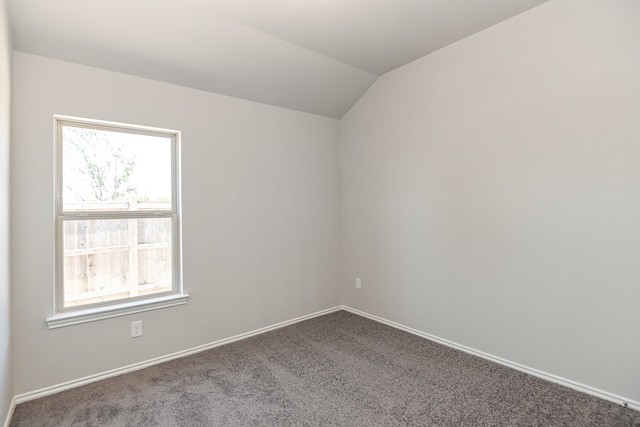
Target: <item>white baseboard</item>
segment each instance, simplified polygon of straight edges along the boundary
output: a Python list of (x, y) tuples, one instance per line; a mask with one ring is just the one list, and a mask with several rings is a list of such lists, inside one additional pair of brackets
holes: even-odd
[[(135, 371), (165, 362), (194, 354), (227, 344), (287, 326), (306, 320), (341, 310), (341, 306), (338, 306), (286, 321), (285, 321), (228, 338), (156, 358), (119, 368), (52, 386), (21, 394), (15, 396), (12, 403), (13, 407), (18, 404), (81, 386)], [(9, 414), (6, 427), (11, 418)]]
[(485, 359), (505, 366), (534, 376), (566, 387), (640, 411), (640, 402), (635, 401), (615, 394), (552, 374), (495, 356), (460, 344), (426, 333), (350, 307), (346, 306), (339, 307), (344, 310), (392, 327), (421, 337), (438, 343)]
[(9, 427), (17, 402), (16, 401), (16, 397), (14, 396), (11, 401), (7, 415), (5, 421), (3, 425), (5, 427)]

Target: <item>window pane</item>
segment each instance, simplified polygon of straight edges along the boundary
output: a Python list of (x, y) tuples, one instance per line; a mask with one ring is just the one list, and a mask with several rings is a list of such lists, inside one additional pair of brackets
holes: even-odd
[(83, 220), (65, 220), (63, 224), (64, 268), (64, 307), (69, 307), (172, 291), (172, 218), (142, 218), (136, 219)]
[(66, 125), (62, 127), (62, 191), (64, 211), (87, 210), (103, 211), (108, 210), (170, 210), (172, 193), (171, 137), (144, 135), (70, 126)]

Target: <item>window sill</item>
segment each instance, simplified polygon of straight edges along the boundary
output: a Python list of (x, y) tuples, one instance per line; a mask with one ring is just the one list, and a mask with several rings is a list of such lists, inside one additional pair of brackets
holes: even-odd
[(54, 329), (84, 323), (116, 317), (147, 311), (186, 304), (189, 297), (187, 294), (181, 294), (128, 302), (124, 302), (116, 305), (92, 308), (61, 313), (57, 314), (45, 320), (49, 329)]

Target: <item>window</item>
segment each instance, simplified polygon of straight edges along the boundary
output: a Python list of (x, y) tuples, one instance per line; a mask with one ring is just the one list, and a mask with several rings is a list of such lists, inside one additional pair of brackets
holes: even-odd
[(56, 116), (56, 298), (56, 315), (47, 321), (50, 328), (184, 303), (188, 296), (182, 294), (180, 264), (179, 132), (168, 130)]

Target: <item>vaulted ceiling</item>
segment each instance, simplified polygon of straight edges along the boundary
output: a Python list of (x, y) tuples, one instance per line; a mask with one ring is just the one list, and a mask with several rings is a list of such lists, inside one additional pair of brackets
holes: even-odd
[(14, 50), (50, 57), (325, 116), (341, 118), (380, 75), (549, 0), (116, 0), (8, 0)]

